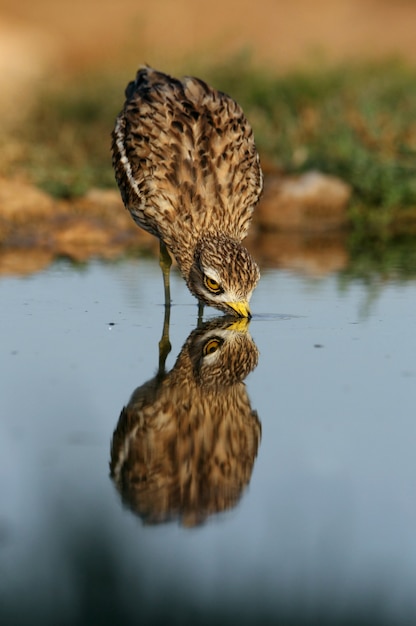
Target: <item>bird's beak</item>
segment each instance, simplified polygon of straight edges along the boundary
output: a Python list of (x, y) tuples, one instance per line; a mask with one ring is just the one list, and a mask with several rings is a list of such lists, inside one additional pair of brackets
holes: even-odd
[(226, 302), (227, 306), (231, 308), (235, 313), (238, 317), (251, 318), (252, 316), (250, 311), (248, 302), (246, 301), (239, 301), (237, 302)]
[(227, 331), (232, 331), (240, 333), (244, 333), (244, 334), (248, 332), (249, 324), (249, 318), (246, 317), (242, 318), (240, 317), (234, 321), (228, 326), (226, 328)]

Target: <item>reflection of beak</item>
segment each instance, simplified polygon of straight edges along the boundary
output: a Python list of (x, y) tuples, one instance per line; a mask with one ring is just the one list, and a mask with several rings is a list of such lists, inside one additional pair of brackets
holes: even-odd
[(232, 322), (226, 329), (228, 331), (233, 331), (241, 333), (246, 333), (248, 332), (249, 324), (249, 320), (246, 316), (245, 318), (239, 318)]
[(250, 319), (252, 316), (250, 311), (249, 306), (247, 301), (240, 301), (238, 302), (228, 302), (226, 303), (228, 307), (229, 307), (234, 311), (237, 316), (246, 318)]

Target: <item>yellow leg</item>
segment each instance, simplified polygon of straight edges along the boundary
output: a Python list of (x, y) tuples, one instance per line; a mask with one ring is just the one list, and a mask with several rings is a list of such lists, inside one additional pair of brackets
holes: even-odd
[(164, 286), (165, 306), (170, 306), (171, 302), (170, 293), (170, 268), (172, 264), (172, 261), (168, 251), (164, 243), (160, 239), (160, 252), (159, 263), (162, 270)]

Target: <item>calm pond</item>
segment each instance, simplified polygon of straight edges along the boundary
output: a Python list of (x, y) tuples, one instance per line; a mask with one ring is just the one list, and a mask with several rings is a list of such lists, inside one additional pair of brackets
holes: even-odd
[(197, 331), (197, 306), (178, 273), (172, 273), (171, 349), (166, 362), (167, 375), (156, 377), (164, 317), (162, 281), (157, 260), (129, 259), (115, 264), (94, 261), (79, 269), (63, 261), (32, 277), (0, 279), (0, 372), (0, 621), (4, 626), (34, 624), (383, 624), (396, 625), (416, 623), (416, 283), (411, 280), (374, 280), (370, 288), (360, 281), (332, 274), (316, 280), (288, 270), (265, 270), (251, 302), (253, 315), (250, 325), (226, 323), (213, 309), (205, 309), (204, 323)]

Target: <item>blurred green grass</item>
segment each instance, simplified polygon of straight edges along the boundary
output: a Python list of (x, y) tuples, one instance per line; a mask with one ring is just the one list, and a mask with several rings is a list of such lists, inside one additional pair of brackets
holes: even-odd
[[(416, 222), (416, 69), (396, 61), (373, 64), (306, 69), (284, 75), (275, 74), (253, 65), (243, 55), (220, 66), (204, 68), (198, 72), (201, 77), (232, 96), (242, 105), (253, 127), (261, 157), (280, 172), (295, 173), (315, 169), (338, 176), (352, 186), (353, 194), (350, 213), (352, 225), (362, 231), (383, 231), (404, 218), (405, 226)], [(132, 76), (123, 73), (79, 75), (41, 88), (35, 107), (25, 124), (21, 125), (16, 138), (22, 148), (12, 167), (23, 172), (40, 187), (58, 197), (69, 197), (82, 194), (92, 186), (105, 187), (115, 186), (110, 154), (110, 135), (115, 118), (123, 103), (125, 86)]]
[(285, 76), (271, 76), (263, 72), (241, 71), (231, 76), (227, 67), (213, 75), (219, 88), (227, 88), (244, 107), (254, 127), (259, 148), (282, 172), (300, 172), (313, 169), (338, 176), (353, 187), (353, 198), (351, 216), (355, 225), (382, 227), (391, 223), (399, 209), (414, 209), (416, 219), (416, 70), (397, 61), (387, 61), (379, 64), (351, 65), (325, 69), (294, 72)]
[(36, 103), (29, 116), (16, 132), (16, 139), (21, 148), (13, 166), (28, 176), (35, 184), (55, 196), (68, 198), (81, 195), (92, 187), (110, 187), (114, 185), (114, 177), (111, 165), (110, 146), (110, 134), (117, 114), (122, 105), (124, 86), (116, 75), (86, 74), (67, 78), (56, 83), (42, 86), (39, 90)]

